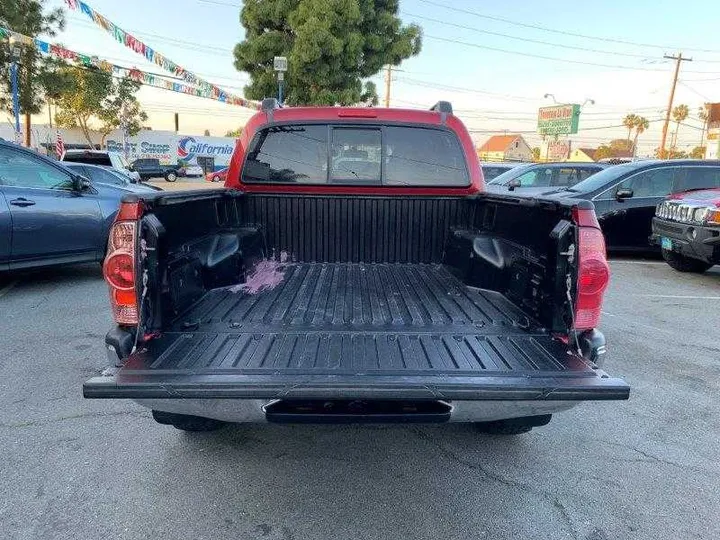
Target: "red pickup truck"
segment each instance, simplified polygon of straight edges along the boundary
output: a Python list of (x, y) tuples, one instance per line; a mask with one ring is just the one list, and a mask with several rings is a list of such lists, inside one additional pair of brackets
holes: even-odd
[(720, 264), (720, 188), (710, 188), (684, 192), (671, 195), (656, 208), (656, 215), (653, 219), (651, 243), (661, 246), (663, 257), (670, 266), (678, 271), (703, 273), (716, 264)]
[(587, 400), (627, 400), (630, 387), (600, 370), (606, 342), (597, 327), (609, 274), (603, 239), (591, 203), (586, 201), (540, 200), (484, 193), (482, 174), (469, 134), (446, 101), (428, 111), (366, 108), (279, 108), (269, 99), (244, 129), (231, 161), (224, 190), (167, 193), (125, 197), (111, 233), (104, 270), (116, 325), (105, 338), (111, 367), (83, 385), (86, 398), (130, 398), (151, 409), (156, 421), (186, 430), (210, 430), (229, 422), (475, 422), (485, 433), (521, 433), (548, 422), (551, 415)]

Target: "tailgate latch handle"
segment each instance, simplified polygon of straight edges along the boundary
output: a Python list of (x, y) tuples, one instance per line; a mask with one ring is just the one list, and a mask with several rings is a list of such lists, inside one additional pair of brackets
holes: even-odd
[(570, 244), (567, 251), (565, 252), (561, 252), (560, 255), (569, 257), (568, 258), (568, 262), (572, 264), (574, 260), (576, 248), (575, 249), (575, 244)]

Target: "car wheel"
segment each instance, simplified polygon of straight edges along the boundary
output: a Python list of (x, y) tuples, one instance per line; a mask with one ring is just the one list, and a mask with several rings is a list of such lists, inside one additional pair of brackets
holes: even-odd
[(199, 432), (214, 431), (220, 429), (226, 425), (225, 422), (213, 419), (195, 416), (171, 413), (156, 410), (152, 410), (152, 415), (156, 422), (165, 425), (170, 425), (180, 430), (192, 432)]
[(216, 182), (220, 181), (220, 177), (218, 176), (213, 176), (212, 178), (212, 182)]
[(475, 423), (477, 430), (482, 433), (496, 435), (517, 435), (529, 432), (535, 427), (544, 426), (550, 422), (552, 415), (546, 415), (534, 416), (486, 422), (479, 422)]
[(713, 264), (681, 255), (681, 254), (676, 253), (662, 248), (662, 256), (669, 266), (680, 272), (695, 273), (703, 273), (713, 266)]
[(165, 176), (165, 180), (169, 182), (175, 182), (177, 179), (177, 174), (174, 172), (168, 172)]

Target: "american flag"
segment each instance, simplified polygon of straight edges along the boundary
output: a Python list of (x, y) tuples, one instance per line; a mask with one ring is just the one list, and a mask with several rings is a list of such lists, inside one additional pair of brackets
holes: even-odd
[(62, 136), (59, 130), (57, 130), (56, 133), (56, 141), (55, 150), (58, 157), (59, 159), (64, 154), (65, 150), (64, 142), (63, 141)]

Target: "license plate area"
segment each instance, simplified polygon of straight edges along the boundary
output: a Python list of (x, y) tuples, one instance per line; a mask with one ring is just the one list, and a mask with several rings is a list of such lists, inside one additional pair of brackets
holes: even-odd
[(324, 400), (278, 400), (264, 407), (267, 421), (274, 423), (319, 423), (323, 424), (352, 423), (441, 423), (449, 421), (452, 409), (451, 405), (443, 401), (435, 400)]

